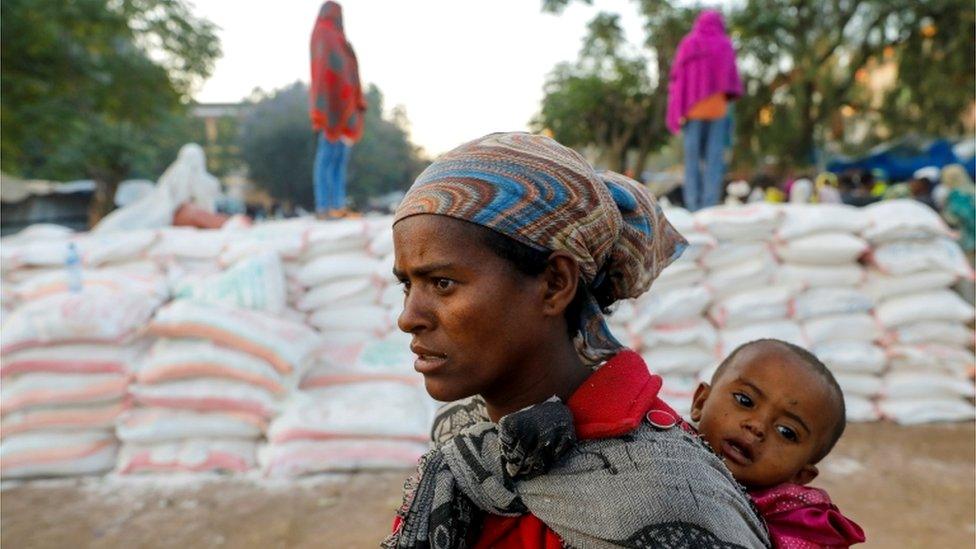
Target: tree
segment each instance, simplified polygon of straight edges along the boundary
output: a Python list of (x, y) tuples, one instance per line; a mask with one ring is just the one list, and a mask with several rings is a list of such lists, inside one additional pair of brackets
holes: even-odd
[(897, 72), (901, 76), (899, 85), (888, 91), (878, 112), (892, 133), (918, 132), (928, 135), (962, 135), (966, 129), (961, 113), (972, 104), (974, 73), (976, 66), (976, 12), (973, 8), (973, 3), (966, 0), (951, 0), (938, 2), (925, 2), (920, 7), (916, 32), (911, 33), (896, 53)]
[[(631, 167), (636, 174), (641, 173), (648, 154), (666, 144), (671, 137), (666, 128), (667, 78), (678, 41), (689, 29), (694, 12), (690, 9), (677, 7), (666, 1), (645, 1), (639, 6), (646, 19), (647, 36), (644, 46), (651, 56), (650, 60), (630, 48), (624, 39), (617, 14), (600, 13), (588, 25), (588, 31), (577, 63), (558, 65), (547, 80), (540, 114), (532, 124), (538, 129), (548, 128), (557, 140), (574, 147), (594, 146), (603, 151), (608, 168), (622, 172), (629, 152), (635, 152), (636, 163)], [(544, 0), (543, 10), (559, 13), (570, 0)]]
[[(973, 5), (959, 0), (836, 0), (821, 2), (785, 0), (749, 0), (733, 17), (747, 92), (736, 109), (741, 152), (753, 158), (770, 153), (790, 163), (809, 164), (814, 150), (843, 137), (839, 117), (856, 115), (872, 126), (865, 146), (910, 127), (920, 128), (919, 120), (924, 118), (931, 133), (959, 131), (961, 111), (972, 102), (973, 60)], [(871, 74), (890, 59), (900, 66), (888, 91), (872, 89)], [(924, 34), (936, 18), (944, 28), (937, 45)]]
[(0, 107), (4, 116), (0, 131), (0, 152), (4, 170), (24, 176), (63, 180), (88, 175), (99, 184), (89, 217), (92, 223), (109, 211), (117, 184), (127, 176), (146, 173), (161, 163), (160, 154), (170, 152), (171, 143), (189, 134), (184, 109), (193, 86), (209, 75), (221, 50), (211, 22), (194, 17), (182, 0), (75, 0), (69, 3), (55, 0), (5, 0), (0, 6)]
[(557, 140), (570, 147), (595, 146), (603, 152), (608, 168), (617, 171), (622, 171), (627, 151), (640, 132), (646, 132), (651, 125), (652, 109), (652, 90), (646, 67), (647, 63), (643, 57), (627, 53), (618, 15), (601, 13), (587, 26), (589, 31), (577, 62), (573, 64), (563, 63), (557, 66), (546, 81), (541, 111), (533, 122), (535, 129), (549, 129)]
[[(304, 83), (298, 82), (286, 88), (259, 97), (243, 124), (240, 145), (242, 155), (249, 168), (250, 179), (273, 196), (312, 209), (314, 204), (312, 172), (317, 138), (308, 120), (308, 88)], [(366, 94), (368, 108), (365, 116), (363, 137), (352, 149), (348, 174), (348, 191), (350, 199), (356, 204), (363, 205), (367, 198), (395, 190), (405, 190), (425, 166), (416, 147), (409, 141), (406, 115), (401, 108), (394, 109), (391, 118), (383, 118), (383, 97), (376, 85), (369, 85)]]

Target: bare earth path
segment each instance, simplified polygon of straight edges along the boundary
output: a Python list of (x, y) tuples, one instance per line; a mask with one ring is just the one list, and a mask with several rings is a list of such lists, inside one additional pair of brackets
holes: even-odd
[[(0, 540), (4, 548), (127, 547), (170, 547), (183, 549), (196, 547), (270, 548), (281, 547), (376, 547), (389, 528), (406, 471), (384, 473), (319, 476), (290, 482), (212, 477), (194, 477), (121, 479), (114, 477), (34, 482), (6, 486), (0, 497)], [(843, 511), (864, 526), (870, 542), (865, 547), (911, 547), (972, 548), (976, 543), (976, 507), (974, 461), (976, 450), (974, 424), (904, 427), (889, 424), (852, 425), (834, 453), (825, 461), (818, 485), (827, 489)]]

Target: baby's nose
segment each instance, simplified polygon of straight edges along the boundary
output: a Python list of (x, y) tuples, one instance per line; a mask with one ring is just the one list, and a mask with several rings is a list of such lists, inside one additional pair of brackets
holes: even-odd
[(760, 422), (752, 420), (746, 420), (743, 425), (745, 429), (759, 440), (763, 440), (764, 436), (765, 430)]

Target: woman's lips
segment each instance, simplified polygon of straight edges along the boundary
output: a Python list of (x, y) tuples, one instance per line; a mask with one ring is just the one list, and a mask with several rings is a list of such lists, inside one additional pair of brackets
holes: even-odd
[(431, 350), (420, 345), (415, 344), (411, 346), (411, 351), (418, 356), (414, 364), (414, 369), (418, 372), (425, 375), (433, 372), (442, 367), (446, 362), (446, 355)]
[(434, 355), (418, 355), (418, 356), (414, 363), (414, 369), (420, 373), (426, 375), (434, 372), (443, 366), (446, 362), (446, 357)]

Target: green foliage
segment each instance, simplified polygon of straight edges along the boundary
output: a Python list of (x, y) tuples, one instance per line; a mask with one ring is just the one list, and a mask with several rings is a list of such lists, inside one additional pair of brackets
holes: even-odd
[(276, 198), (291, 200), (306, 207), (312, 204), (312, 167), (315, 151), (315, 138), (308, 119), (308, 102), (307, 87), (300, 82), (257, 100), (242, 124), (240, 149), (242, 157), (249, 167), (249, 178)]
[[(628, 167), (635, 173), (640, 173), (648, 154), (666, 144), (670, 137), (665, 125), (667, 101), (667, 76), (678, 40), (689, 29), (694, 12), (690, 9), (674, 7), (669, 2), (645, 1), (639, 6), (646, 19), (647, 39), (644, 45), (651, 58), (647, 58), (626, 44), (617, 14), (599, 13), (589, 24), (579, 57), (575, 63), (558, 65), (547, 79), (540, 113), (532, 123), (536, 130), (548, 129), (558, 141), (573, 147), (594, 147), (603, 152), (604, 162), (610, 170), (624, 171), (629, 153), (635, 153), (636, 163)], [(545, 0), (543, 10), (558, 12), (568, 4), (568, 0)]]
[[(308, 119), (308, 87), (300, 82), (259, 99), (243, 123), (240, 146), (242, 156), (249, 168), (250, 178), (274, 197), (301, 205), (311, 210), (314, 204), (312, 172), (317, 139)], [(396, 108), (389, 119), (383, 118), (383, 97), (376, 85), (370, 85), (366, 93), (367, 108), (363, 137), (352, 149), (348, 174), (347, 192), (352, 203), (362, 206), (369, 197), (397, 190), (406, 190), (425, 165), (419, 157), (418, 150), (408, 139), (408, 125), (404, 113)]]
[(898, 87), (886, 94), (883, 106), (878, 109), (882, 119), (887, 121), (891, 132), (897, 134), (913, 131), (928, 135), (959, 135), (965, 131), (961, 112), (973, 102), (974, 72), (976, 65), (976, 13), (973, 2), (969, 0), (924, 1), (919, 7), (917, 29), (907, 37), (897, 56), (898, 72), (903, 76)]
[[(5, 0), (0, 6), (0, 111), (3, 117), (0, 127), (0, 152), (4, 170), (24, 176), (63, 180), (91, 176), (102, 185), (98, 196), (111, 196), (117, 182), (129, 175), (159, 175), (149, 170), (172, 158), (169, 143), (187, 135), (187, 125), (181, 118), (192, 85), (209, 75), (220, 52), (213, 24), (193, 17), (182, 0)], [(103, 210), (107, 203), (96, 201)]]
[(559, 64), (546, 80), (541, 111), (532, 124), (537, 130), (548, 129), (558, 141), (573, 147), (595, 146), (606, 153), (606, 163), (610, 169), (621, 171), (629, 145), (642, 132), (649, 132), (652, 121), (652, 89), (645, 58), (627, 51), (619, 21), (619, 16), (601, 13), (589, 24), (588, 33), (576, 64)]
[(886, 48), (903, 44), (912, 33), (919, 3), (914, 0), (834, 0), (830, 2), (796, 2), (789, 0), (751, 0), (732, 15), (733, 26), (738, 43), (740, 66), (746, 85), (746, 93), (736, 109), (739, 135), (748, 139), (739, 139), (739, 156), (753, 159), (769, 154), (801, 164), (809, 163), (814, 147), (827, 141), (827, 125), (843, 106), (848, 104), (859, 94), (858, 71), (882, 54)]

